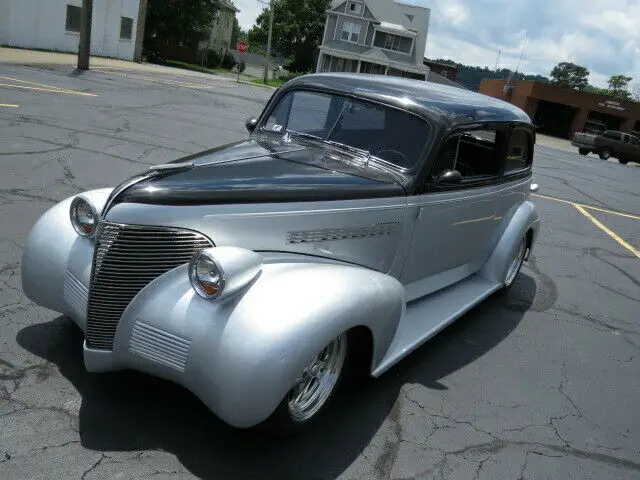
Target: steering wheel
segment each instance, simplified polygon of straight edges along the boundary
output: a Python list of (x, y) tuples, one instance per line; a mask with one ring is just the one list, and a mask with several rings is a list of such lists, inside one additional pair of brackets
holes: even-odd
[[(388, 149), (384, 148), (371, 153), (376, 156), (400, 166), (409, 166), (409, 160), (407, 156), (401, 152), (397, 150), (393, 149)], [(390, 154), (391, 158), (388, 158)], [(397, 160), (394, 160), (394, 156)], [(385, 155), (382, 154), (385, 153)]]
[(473, 168), (470, 166), (466, 164), (461, 162), (457, 162), (456, 165), (456, 170), (460, 172), (463, 176), (464, 177), (473, 176), (474, 172)]

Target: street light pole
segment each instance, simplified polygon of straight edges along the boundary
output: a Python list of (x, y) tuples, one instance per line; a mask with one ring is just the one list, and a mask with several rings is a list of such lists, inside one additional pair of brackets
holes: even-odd
[(88, 70), (89, 68), (90, 49), (91, 39), (91, 34), (92, 12), (93, 0), (83, 0), (82, 3), (81, 19), (79, 41), (78, 57), (77, 68), (80, 70)]
[(271, 52), (272, 34), (274, 15), (273, 0), (270, 3), (270, 15), (268, 36), (267, 51), (265, 66), (264, 73), (264, 84), (268, 84), (268, 74), (271, 62)]

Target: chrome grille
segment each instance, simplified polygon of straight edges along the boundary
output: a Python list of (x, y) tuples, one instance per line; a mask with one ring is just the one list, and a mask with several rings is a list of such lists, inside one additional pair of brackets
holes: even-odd
[(111, 350), (116, 329), (123, 312), (137, 293), (157, 277), (189, 261), (194, 254), (201, 249), (213, 246), (212, 242), (202, 234), (190, 230), (167, 227), (125, 225), (101, 222), (97, 230), (89, 297), (87, 319), (86, 340), (89, 348)]

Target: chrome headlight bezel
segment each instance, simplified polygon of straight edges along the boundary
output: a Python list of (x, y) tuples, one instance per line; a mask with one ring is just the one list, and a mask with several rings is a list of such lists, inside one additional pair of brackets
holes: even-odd
[[(71, 203), (69, 213), (71, 224), (78, 235), (89, 238), (92, 238), (95, 234), (97, 230), (99, 221), (99, 215), (93, 203), (86, 198), (80, 195), (80, 196), (75, 197)], [(79, 208), (87, 208), (93, 220), (93, 222), (91, 230), (87, 230), (83, 225), (87, 225), (88, 222), (83, 223), (80, 219), (79, 212)]]
[[(205, 249), (195, 254), (189, 263), (189, 279), (192, 287), (199, 296), (206, 299), (212, 299), (219, 298), (222, 294), (226, 285), (226, 278), (224, 270), (218, 261)], [(205, 275), (212, 277), (217, 277), (217, 281), (215, 282), (215, 286), (207, 286), (203, 276)], [(215, 288), (215, 292), (212, 292), (212, 288)]]

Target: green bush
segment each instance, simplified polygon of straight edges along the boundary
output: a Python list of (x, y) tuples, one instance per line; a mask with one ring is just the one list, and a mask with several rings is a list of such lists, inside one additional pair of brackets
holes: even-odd
[(236, 65), (236, 62), (234, 57), (231, 53), (227, 52), (226, 52), (223, 57), (221, 63), (222, 68), (231, 69)]

